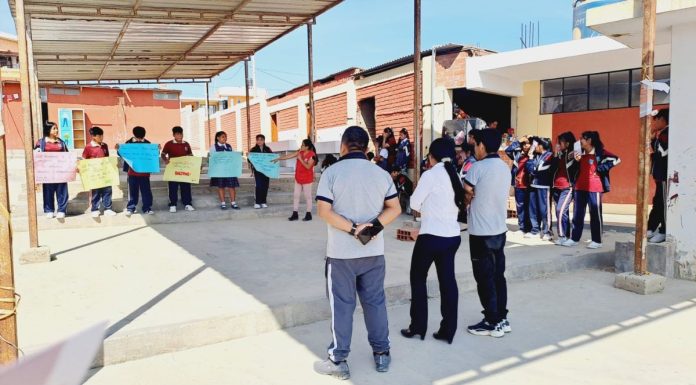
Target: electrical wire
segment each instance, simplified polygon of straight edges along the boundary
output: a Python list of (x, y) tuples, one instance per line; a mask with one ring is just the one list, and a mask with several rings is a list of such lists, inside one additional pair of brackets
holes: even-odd
[(287, 83), (293, 86), (297, 86), (297, 83), (293, 82), (287, 80), (277, 76), (265, 71), (261, 70), (257, 68), (258, 71), (263, 73), (276, 79)]

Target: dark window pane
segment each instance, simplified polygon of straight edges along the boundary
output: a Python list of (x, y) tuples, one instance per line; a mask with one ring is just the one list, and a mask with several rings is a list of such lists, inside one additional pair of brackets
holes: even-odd
[(587, 76), (578, 76), (576, 77), (570, 77), (564, 79), (563, 90), (564, 95), (572, 94), (576, 94), (587, 93)]
[(640, 91), (641, 73), (641, 69), (635, 69), (631, 71), (631, 106), (635, 107), (640, 105)]
[(578, 94), (574, 95), (567, 95), (563, 97), (563, 112), (572, 112), (587, 111), (587, 94)]
[(589, 109), (591, 110), (604, 109), (608, 108), (608, 74), (602, 74), (590, 75), (590, 92)]
[(609, 74), (609, 108), (617, 108), (628, 107), (629, 103), (629, 81), (630, 71), (613, 72)]
[(541, 82), (541, 96), (543, 97), (554, 96), (558, 96), (562, 95), (563, 89), (563, 79), (557, 79), (555, 80), (547, 80)]
[(548, 114), (562, 112), (563, 102), (563, 98), (559, 96), (560, 97), (552, 97), (542, 98), (542, 102), (541, 111), (542, 114)]
[[(670, 71), (670, 65), (655, 67), (655, 81), (665, 83), (669, 85), (671, 84), (670, 79), (671, 74)], [(654, 91), (654, 100), (653, 104), (668, 104), (670, 100), (669, 94), (661, 91)]]

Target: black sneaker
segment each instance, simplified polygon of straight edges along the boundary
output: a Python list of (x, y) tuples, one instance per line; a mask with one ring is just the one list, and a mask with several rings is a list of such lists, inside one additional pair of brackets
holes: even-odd
[(467, 328), (468, 332), (475, 335), (484, 336), (491, 336), (497, 338), (503, 337), (505, 333), (503, 332), (502, 327), (502, 322), (495, 325), (489, 324), (485, 319), (475, 325), (472, 325)]
[(389, 351), (381, 353), (373, 353), (373, 356), (376, 367), (376, 372), (388, 372), (391, 359)]

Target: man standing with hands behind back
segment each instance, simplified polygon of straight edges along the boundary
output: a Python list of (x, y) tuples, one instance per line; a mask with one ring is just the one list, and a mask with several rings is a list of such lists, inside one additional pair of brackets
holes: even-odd
[(391, 359), (389, 352), (389, 336), (384, 288), (385, 266), (383, 232), (375, 233), (370, 241), (364, 244), (356, 238), (364, 229), (377, 228), (388, 225), (400, 215), (401, 210), (396, 189), (390, 175), (367, 159), (365, 155), (369, 141), (368, 133), (361, 127), (353, 126), (346, 129), (341, 140), (341, 159), (322, 174), (317, 190), (318, 214), (327, 224), (328, 232), (326, 265), (327, 293), (332, 314), (331, 322), (332, 340), (329, 346), (327, 360), (315, 363), (314, 369), (317, 373), (347, 379), (351, 376), (346, 360), (350, 351), (353, 316), (356, 304), (356, 291), (362, 305), (369, 342), (373, 351), (373, 358), (378, 372), (387, 372)]
[(504, 333), (512, 331), (507, 320), (507, 290), (505, 276), (505, 261), (504, 248), (506, 241), (507, 200), (509, 192), (510, 174), (509, 167), (498, 157), (498, 150), (501, 143), (501, 134), (495, 129), (472, 130), (476, 162), (467, 173), (464, 186), (467, 202), (470, 202), (468, 225), (470, 252), (474, 276), (476, 281), (479, 298), (483, 308), (484, 319), (480, 323), (467, 327), (470, 334), (503, 338)]

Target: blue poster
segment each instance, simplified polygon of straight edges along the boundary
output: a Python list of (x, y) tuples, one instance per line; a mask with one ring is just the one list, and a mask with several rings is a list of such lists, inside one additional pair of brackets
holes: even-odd
[(214, 151), (210, 154), (208, 166), (208, 176), (214, 178), (240, 177), (242, 173), (242, 152), (220, 151)]
[(65, 142), (69, 150), (74, 150), (73, 126), (72, 119), (72, 109), (58, 109), (59, 123), (59, 134), (61, 139)]
[(276, 179), (280, 178), (280, 167), (279, 163), (273, 163), (272, 160), (276, 159), (280, 156), (278, 154), (268, 153), (249, 153), (248, 158), (254, 167), (256, 171), (260, 172), (270, 178)]
[(119, 146), (118, 153), (128, 164), (135, 172), (142, 173), (160, 173), (160, 164), (159, 149), (157, 144), (139, 143), (127, 143)]

